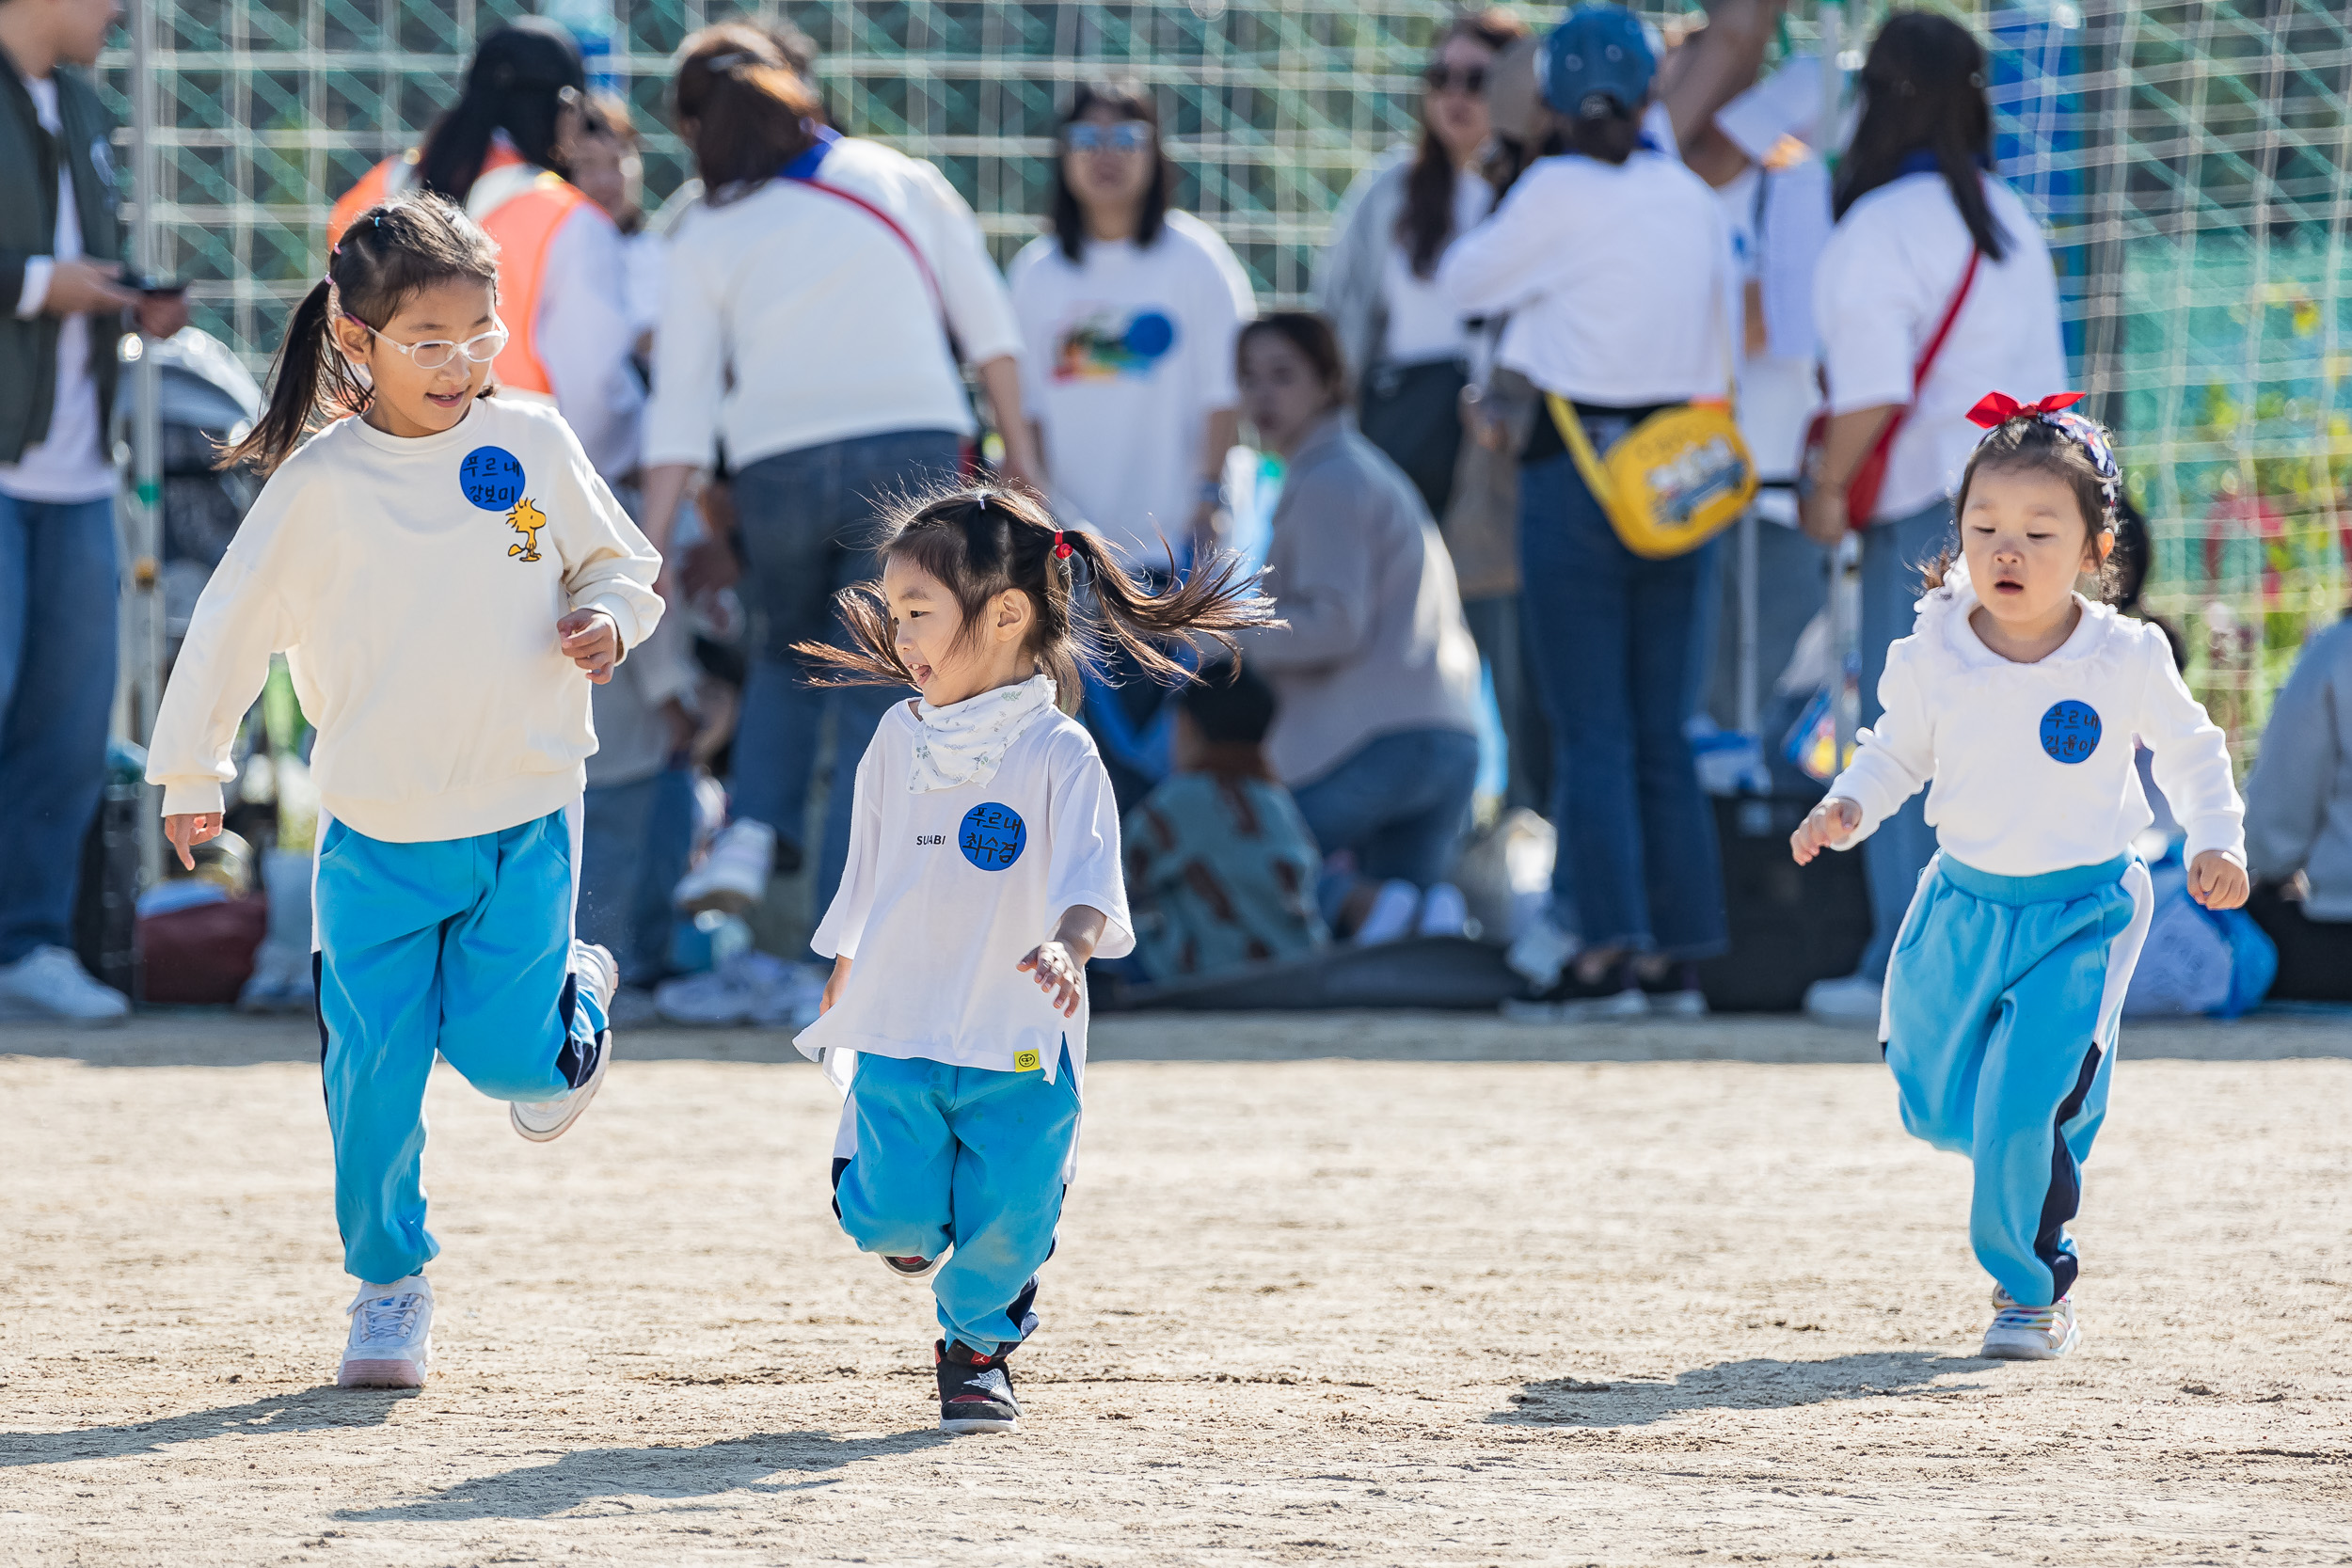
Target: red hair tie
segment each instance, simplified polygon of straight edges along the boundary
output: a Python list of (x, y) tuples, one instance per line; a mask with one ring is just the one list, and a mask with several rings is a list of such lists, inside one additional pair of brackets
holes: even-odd
[(1053, 556), (1058, 560), (1068, 560), (1073, 553), (1072, 546), (1065, 541), (1062, 530), (1054, 531)]
[(1966, 415), (1975, 425), (1990, 430), (2018, 418), (2039, 417), (2059, 412), (2081, 401), (2085, 394), (2080, 392), (2067, 392), (2050, 395), (2033, 403), (2021, 404), (2015, 399), (1994, 390), (1986, 394)]

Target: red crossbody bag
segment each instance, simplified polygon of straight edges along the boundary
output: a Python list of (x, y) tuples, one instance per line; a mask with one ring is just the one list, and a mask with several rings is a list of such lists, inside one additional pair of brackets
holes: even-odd
[[(1965, 270), (1935, 330), (1915, 364), (1912, 402), (1899, 408), (1881, 432), (1866, 456), (1846, 483), (1847, 524), (1854, 532), (1867, 529), (1873, 519), (1894, 440), (1904, 423), (1971, 291), (1982, 259), (1982, 252), (1973, 247)], [(1804, 436), (1801, 470), (1810, 482), (1820, 475), (1824, 457), (1830, 412), (1826, 404), (1812, 417)], [(1825, 398), (1828, 391), (1824, 371), (1823, 385)]]

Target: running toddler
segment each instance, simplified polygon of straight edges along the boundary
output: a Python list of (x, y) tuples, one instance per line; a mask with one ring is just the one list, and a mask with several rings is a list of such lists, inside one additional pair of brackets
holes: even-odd
[[(843, 881), (811, 944), (834, 963), (819, 1019), (797, 1038), (847, 1096), (834, 1160), (834, 1208), (848, 1235), (902, 1279), (931, 1279), (942, 1335), (934, 1349), (943, 1431), (1009, 1431), (1020, 1416), (1005, 1360), (1035, 1329), (1036, 1273), (1050, 1255), (1078, 1139), (1088, 1008), (1084, 964), (1133, 949), (1112, 785), (1088, 732), (1069, 716), (1080, 691), (1077, 652), (1117, 643), (1159, 679), (1183, 679), (1183, 669), (1153, 644), (1267, 622), (1272, 609), (1228, 560), (1154, 595), (1089, 535), (1059, 532), (1033, 499), (999, 489), (957, 491), (906, 509), (881, 544), (882, 580), (839, 595), (850, 647), (799, 649), (839, 680), (914, 687), (922, 694), (884, 716), (856, 772), (852, 837)], [(1082, 566), (1087, 599), (1073, 593), (1073, 571)]]
[(1892, 645), (1880, 689), (1884, 715), (1791, 841), (1797, 862), (1858, 843), (1924, 784), (1939, 844), (1898, 935), (1885, 990), (1881, 1037), (1910, 1132), (1973, 1160), (1971, 1245), (1997, 1287), (1982, 1355), (2042, 1360), (2067, 1354), (2080, 1340), (2071, 1291), (2079, 1265), (2067, 1227), (2079, 1209), (2081, 1167), (2105, 1115), (2124, 993), (2152, 917), (2151, 880), (2130, 844), (2153, 819), (2135, 765), (2135, 740), (2152, 749), (2155, 779), (2185, 830), (2190, 890), (2207, 909), (2232, 909), (2246, 899), (2242, 817), (2223, 736), (2183, 685), (2163, 633), (2075, 592), (2078, 574), (2100, 575), (2110, 548), (2121, 477), (2105, 430), (2071, 411), (2072, 394), (2024, 406), (1994, 393), (1971, 413), (1989, 431), (1965, 467), (1955, 505), (1962, 549), (1931, 571), (1913, 635)]
[(572, 937), (584, 758), (596, 749), (588, 692), (659, 621), (658, 557), (615, 501), (551, 406), (486, 397), (490, 366), (507, 338), (497, 319), (496, 246), (460, 209), (437, 198), (414, 196), (375, 207), (356, 220), (292, 321), (263, 418), (229, 458), (252, 461), (270, 477), (199, 603), (157, 719), (149, 778), (164, 787), (167, 835), (181, 856), (218, 832), (234, 736), (280, 650), (317, 736), (311, 766), (323, 803), (314, 881), (318, 1011), (344, 1265), (360, 1282), (338, 1384), (417, 1387), (428, 1372), (434, 1294), (421, 1271), (437, 1253), (420, 1178), (423, 1095), (437, 1051), (484, 1093), (511, 1101), (515, 1130), (540, 1142), (563, 1133), (596, 1094), (612, 1053), (606, 1011), (618, 979), (611, 955)]

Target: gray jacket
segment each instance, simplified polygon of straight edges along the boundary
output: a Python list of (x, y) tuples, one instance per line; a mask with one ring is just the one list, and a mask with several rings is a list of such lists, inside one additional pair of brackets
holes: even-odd
[(1359, 381), (1377, 364), (1387, 332), (1383, 273), (1389, 249), (1395, 242), (1415, 148), (1409, 143), (1395, 146), (1361, 172), (1348, 189), (1334, 218), (1329, 244), (1318, 259), (1314, 274), (1315, 306), (1333, 325), (1351, 375)]
[(2302, 871), (2311, 887), (2304, 912), (2313, 920), (2352, 922), (2352, 617), (2312, 637), (2276, 699), (2255, 766), (2246, 783), (2246, 840), (2249, 871), (2257, 880), (2283, 880)]
[[(85, 256), (100, 261), (121, 259), (123, 241), (109, 143), (113, 128), (91, 84), (77, 71), (61, 67), (55, 71), (63, 137), (55, 139), (43, 130), (26, 83), (13, 62), (0, 53), (0, 462), (13, 463), (47, 435), (56, 390), (59, 318), (44, 311), (27, 319), (15, 315), (28, 261), (53, 254), (57, 215), (57, 157), (68, 158)], [(117, 375), (116, 333), (112, 317), (91, 333), (91, 370), (100, 401), (101, 429), (110, 409)]]

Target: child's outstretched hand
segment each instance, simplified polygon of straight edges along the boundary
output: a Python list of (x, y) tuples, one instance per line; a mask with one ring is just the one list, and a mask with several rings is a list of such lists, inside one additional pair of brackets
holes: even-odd
[(1833, 847), (1846, 839), (1861, 825), (1862, 812), (1857, 802), (1839, 797), (1825, 798), (1809, 815), (1791, 836), (1792, 856), (1799, 865), (1809, 864), (1823, 848)]
[(2204, 908), (2217, 911), (2234, 909), (2243, 905), (2249, 896), (2249, 881), (2247, 870), (2221, 851), (2208, 850), (2196, 855), (2189, 866), (2187, 885), (2193, 898)]
[(167, 839), (175, 849), (183, 867), (192, 870), (194, 866), (192, 852), (194, 847), (218, 836), (223, 829), (223, 814), (215, 812), (199, 814), (174, 814), (164, 818)]
[(1082, 967), (1061, 940), (1055, 940), (1040, 944), (1020, 960), (1018, 967), (1022, 972), (1033, 972), (1038, 984), (1046, 991), (1053, 1006), (1066, 1017), (1074, 1017), (1084, 995)]
[(617, 627), (608, 611), (595, 609), (580, 609), (563, 617), (557, 624), (561, 648), (596, 684), (608, 684), (621, 653)]

